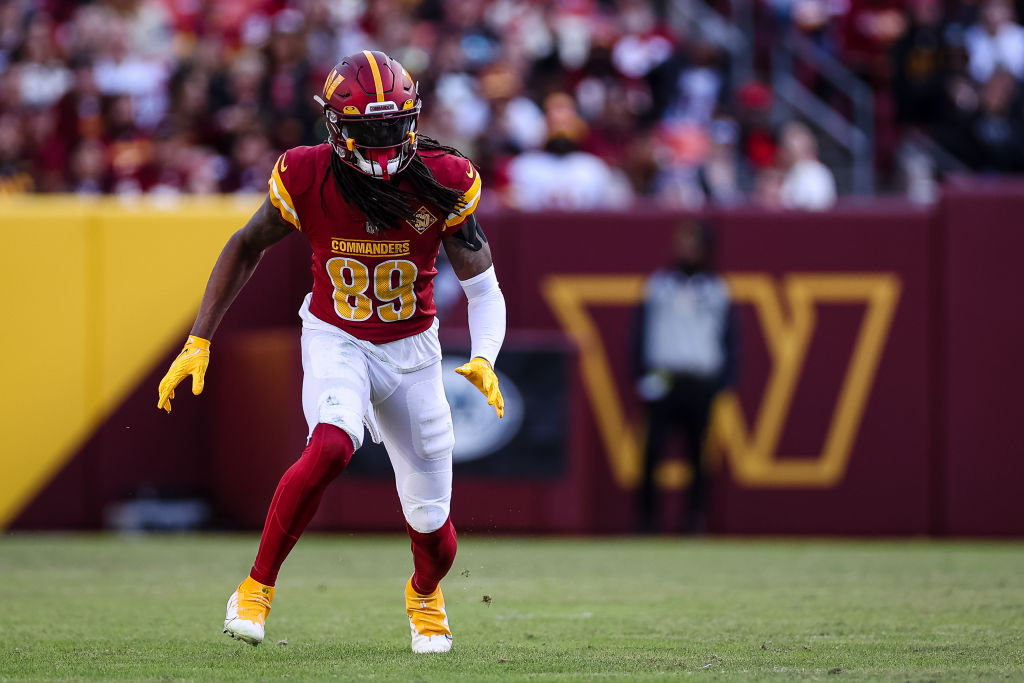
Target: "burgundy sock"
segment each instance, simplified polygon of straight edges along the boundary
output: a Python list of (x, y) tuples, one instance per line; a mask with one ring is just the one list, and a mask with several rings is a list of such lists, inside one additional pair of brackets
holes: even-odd
[(449, 516), (441, 528), (431, 533), (420, 533), (407, 524), (407, 530), (411, 540), (414, 563), (414, 574), (412, 578), (412, 589), (423, 596), (433, 592), (442, 578), (447, 574), (453, 563), (457, 548), (457, 534)]
[(318, 424), (314, 429), (308, 444), (301, 456), (282, 476), (270, 505), (257, 556), (249, 576), (263, 584), (273, 586), (283, 562), (316, 512), (327, 485), (340, 475), (352, 457), (354, 450), (351, 438), (342, 430), (330, 424)]

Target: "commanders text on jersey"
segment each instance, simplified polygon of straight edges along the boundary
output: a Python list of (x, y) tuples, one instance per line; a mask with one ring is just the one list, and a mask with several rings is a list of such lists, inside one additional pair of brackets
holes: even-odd
[(331, 251), (338, 254), (351, 255), (385, 256), (398, 255), (408, 255), (410, 251), (410, 242), (406, 240), (395, 240), (391, 241), (381, 240), (355, 240), (332, 238), (331, 243)]

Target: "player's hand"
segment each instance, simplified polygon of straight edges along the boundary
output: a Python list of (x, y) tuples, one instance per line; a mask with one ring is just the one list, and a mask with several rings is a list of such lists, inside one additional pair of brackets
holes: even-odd
[(465, 377), (487, 397), (488, 404), (493, 406), (499, 418), (503, 417), (504, 411), (504, 402), (499, 387), (499, 381), (488, 361), (477, 356), (454, 371)]
[(210, 353), (210, 341), (193, 335), (189, 337), (182, 351), (172, 363), (168, 371), (159, 384), (159, 390), (158, 409), (163, 408), (166, 412), (171, 413), (171, 400), (175, 395), (174, 390), (187, 376), (192, 375), (192, 391), (194, 395), (199, 395), (203, 391), (205, 373), (209, 363)]

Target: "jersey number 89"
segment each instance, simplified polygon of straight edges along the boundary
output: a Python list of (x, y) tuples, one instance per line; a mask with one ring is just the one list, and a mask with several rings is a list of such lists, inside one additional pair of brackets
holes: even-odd
[[(416, 309), (416, 300), (413, 288), (418, 272), (416, 265), (408, 260), (389, 260), (376, 265), (373, 274), (374, 295), (381, 304), (376, 310), (378, 318), (385, 322), (397, 322), (411, 318)], [(330, 259), (325, 266), (334, 286), (335, 310), (342, 319), (355, 322), (365, 321), (373, 315), (373, 301), (365, 293), (370, 283), (369, 267), (359, 261), (349, 258), (340, 257)]]

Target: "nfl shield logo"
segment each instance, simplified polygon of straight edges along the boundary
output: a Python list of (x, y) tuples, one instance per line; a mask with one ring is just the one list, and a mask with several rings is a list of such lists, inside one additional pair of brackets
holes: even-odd
[(412, 221), (407, 221), (417, 232), (421, 234), (437, 220), (433, 214), (425, 207), (421, 206), (416, 213)]

